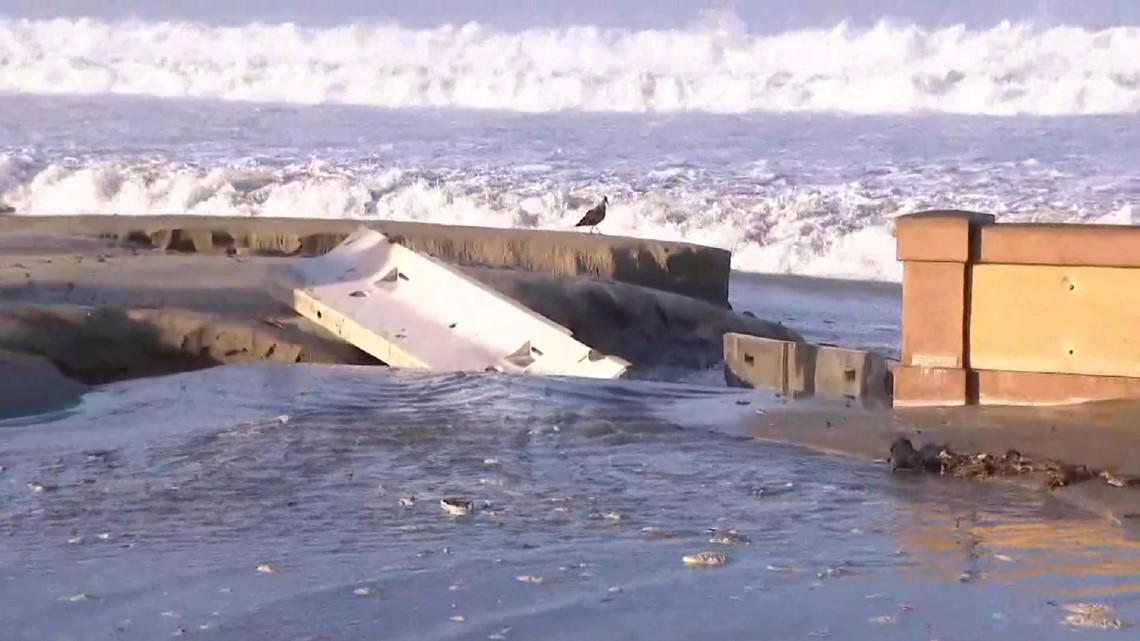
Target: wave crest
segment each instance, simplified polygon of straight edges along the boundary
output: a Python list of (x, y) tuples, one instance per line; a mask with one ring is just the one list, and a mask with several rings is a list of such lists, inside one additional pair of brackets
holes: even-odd
[(921, 111), (995, 115), (1078, 115), (1140, 112), (1140, 28), (1124, 27), (1095, 31), (1074, 27), (1039, 28), (1007, 22), (987, 30), (969, 30), (961, 26), (933, 29), (885, 23), (859, 30), (844, 22), (834, 28), (792, 31), (769, 36), (750, 35), (730, 12), (708, 13), (686, 30), (625, 30), (580, 26), (507, 32), (474, 23), (416, 30), (393, 24), (355, 24), (332, 28), (307, 28), (289, 24), (222, 27), (190, 22), (101, 21), (96, 19), (0, 20), (0, 91), (37, 94), (119, 94), (305, 104), (328, 103), (399, 107), (439, 106), (533, 112), (576, 110), (603, 112), (787, 112), (904, 113)]
[[(408, 220), (457, 225), (571, 230), (585, 208), (593, 205), (603, 192), (592, 189), (575, 189), (547, 180), (543, 166), (518, 167), (505, 174), (310, 162), (273, 167), (249, 163), (207, 166), (163, 161), (48, 161), (18, 154), (0, 154), (0, 198), (22, 215), (65, 215), (69, 214), (251, 216)], [(614, 182), (601, 187), (610, 198), (609, 213), (600, 230), (607, 234), (694, 242), (733, 250), (733, 268), (746, 271), (891, 281), (901, 280), (901, 265), (896, 262), (891, 220), (898, 215), (938, 207), (992, 211), (1003, 219), (1067, 222), (1132, 223), (1132, 207), (1125, 200), (1110, 198), (1101, 203), (1071, 203), (1057, 208), (1058, 195), (1050, 192), (1012, 202), (993, 196), (964, 194), (958, 186), (898, 188), (872, 184), (795, 186), (777, 176), (762, 177), (762, 184), (748, 191), (702, 179), (700, 171), (686, 166), (654, 171), (638, 184)]]

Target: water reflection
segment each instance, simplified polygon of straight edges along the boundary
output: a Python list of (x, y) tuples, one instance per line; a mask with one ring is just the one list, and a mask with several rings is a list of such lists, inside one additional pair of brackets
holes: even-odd
[[(1127, 619), (1140, 570), (1140, 549), (1109, 526), (1056, 505), (1037, 491), (921, 476), (902, 483), (878, 466), (766, 445), (709, 429), (742, 409), (731, 392), (633, 382), (602, 383), (487, 375), (421, 376), (357, 368), (229, 368), (111, 388), (87, 401), (80, 415), (0, 433), (0, 589), (0, 638), (154, 639), (184, 630), (203, 639), (489, 638), (804, 638), (813, 633), (847, 639), (989, 638), (993, 633), (1064, 639), (1056, 601), (1110, 599)], [(683, 567), (682, 556), (709, 549), (729, 554), (727, 565), (706, 572)], [(440, 497), (467, 497), (479, 506), (474, 517), (455, 519), (440, 511)], [(727, 546), (709, 542), (708, 527), (736, 527), (749, 541)], [(80, 592), (94, 597), (80, 606), (67, 600)], [(34, 481), (54, 488), (39, 494), (27, 486)], [(263, 563), (280, 570), (270, 575), (255, 571)]]

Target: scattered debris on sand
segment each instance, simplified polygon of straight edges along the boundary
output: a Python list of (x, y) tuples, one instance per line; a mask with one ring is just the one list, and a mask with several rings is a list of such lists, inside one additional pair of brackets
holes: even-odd
[(965, 478), (983, 479), (1041, 474), (1044, 478), (1044, 486), (1050, 490), (1099, 478), (1112, 487), (1140, 487), (1140, 477), (1120, 475), (1108, 470), (1093, 470), (1084, 465), (1076, 465), (1050, 459), (1038, 462), (1031, 460), (1012, 448), (1000, 457), (986, 452), (970, 454), (959, 453), (944, 445), (929, 443), (916, 449), (911, 441), (904, 437), (900, 437), (891, 444), (888, 462), (892, 472), (905, 471), (935, 473)]
[(470, 500), (454, 498), (445, 498), (440, 500), (441, 509), (453, 516), (463, 516), (473, 513), (475, 509), (474, 503)]
[(601, 513), (594, 512), (587, 515), (587, 518), (591, 520), (602, 520), (615, 523), (620, 522), (623, 518), (622, 514), (612, 511)]
[(749, 538), (738, 533), (736, 529), (730, 529), (708, 528), (710, 535), (709, 543), (725, 545), (734, 545), (738, 543), (749, 543)]
[(686, 566), (697, 567), (711, 567), (723, 565), (727, 562), (727, 556), (724, 554), (706, 551), (684, 556), (682, 560)]
[(1063, 605), (1062, 609), (1070, 613), (1064, 618), (1063, 622), (1072, 627), (1106, 629), (1117, 629), (1125, 626), (1120, 620), (1112, 616), (1115, 612), (1111, 606), (1093, 603), (1076, 603)]

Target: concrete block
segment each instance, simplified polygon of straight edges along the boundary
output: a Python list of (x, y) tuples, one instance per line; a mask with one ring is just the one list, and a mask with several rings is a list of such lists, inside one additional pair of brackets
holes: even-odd
[(776, 340), (740, 334), (730, 333), (724, 336), (726, 380), (730, 385), (771, 389), (795, 398), (818, 396), (842, 398), (890, 398), (892, 391), (892, 371), (897, 362), (874, 352), (846, 349), (834, 346)]
[(471, 371), (491, 369), (538, 374), (612, 378), (622, 377), (630, 365), (626, 360), (600, 353), (574, 339), (570, 331), (448, 265), (390, 241), (384, 234), (361, 226), (328, 254), (295, 259), (268, 274), (265, 288), (277, 300), (390, 366), (438, 371)]

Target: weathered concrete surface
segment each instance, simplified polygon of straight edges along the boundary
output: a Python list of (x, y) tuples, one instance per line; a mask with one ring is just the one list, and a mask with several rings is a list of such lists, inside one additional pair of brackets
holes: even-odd
[(186, 216), (68, 216), (56, 217), (6, 216), (0, 219), (0, 235), (34, 235), (92, 237), (139, 247), (208, 254), (231, 251), (256, 256), (313, 255), (330, 251), (362, 223), (385, 234), (393, 241), (457, 265), (517, 269), (554, 275), (600, 277), (690, 296), (727, 307), (731, 253), (726, 250), (690, 244), (573, 232), (469, 227), (410, 222), (283, 218), (242, 218)]
[(26, 353), (13, 352), (0, 349), (0, 420), (43, 413), (65, 409), (78, 403), (87, 386), (63, 375), (51, 361), (43, 357)]
[[(999, 456), (1011, 448), (1036, 461), (1050, 459), (1130, 475), (1140, 474), (1140, 451), (1136, 446), (1136, 426), (1140, 424), (1140, 403), (1113, 402), (1054, 408), (1002, 407), (913, 408), (889, 410), (862, 408), (849, 401), (845, 404), (819, 401), (785, 401), (750, 420), (743, 428), (746, 435), (774, 442), (801, 446), (821, 452), (879, 460), (887, 459), (891, 443), (900, 436), (910, 438), (916, 447), (933, 442), (961, 453), (989, 452)], [(1126, 525), (1140, 528), (1140, 489), (1113, 487), (1097, 479), (1053, 490), (1053, 495)], [(1043, 489), (1043, 477), (1031, 475), (998, 480)], [(971, 482), (963, 479), (946, 478), (944, 482)], [(899, 473), (901, 483), (913, 473)], [(884, 464), (883, 473), (890, 474)]]
[(764, 388), (774, 390), (794, 398), (806, 398), (816, 396), (859, 399), (889, 407), (891, 402), (892, 383), (891, 372), (896, 362), (874, 352), (839, 348), (834, 346), (795, 341), (779, 340), (752, 335), (728, 333), (724, 337), (724, 362), (726, 382), (731, 386)]
[(327, 340), (287, 325), (237, 321), (216, 315), (175, 308), (135, 309), (65, 305), (0, 305), (0, 349), (36, 354), (49, 360), (69, 377), (87, 384), (99, 384), (128, 379), (202, 369), (222, 364), (263, 361), (285, 363), (307, 362), (328, 363), (377, 364), (375, 359), (339, 341)]
[[(306, 336), (317, 338), (323, 354), (310, 350), (312, 360), (357, 363), (363, 354), (273, 300), (262, 288), (267, 268), (293, 258), (139, 251), (104, 244), (92, 238), (31, 238), (0, 235), (0, 305), (71, 305), (114, 308), (138, 315), (145, 309), (174, 308), (206, 314), (208, 318), (171, 331), (170, 344), (181, 345), (183, 335), (211, 335), (224, 329), (223, 353), (253, 340), (240, 333), (242, 327), (267, 331), (280, 322), (293, 334), (272, 339), (298, 342)], [(719, 363), (723, 332), (734, 331), (798, 340), (799, 334), (780, 325), (741, 315), (710, 303), (631, 284), (581, 277), (573, 278), (500, 269), (466, 268), (474, 277), (570, 329), (577, 339), (602, 351), (628, 359), (636, 368), (665, 362), (700, 365)], [(220, 361), (215, 350), (209, 360), (183, 360), (176, 368), (186, 369)], [(34, 352), (45, 353), (54, 339), (43, 338)], [(329, 352), (334, 344), (350, 352)], [(147, 371), (142, 366), (127, 368), (134, 373)], [(219, 330), (221, 319), (234, 324)]]
[(589, 278), (563, 278), (546, 274), (479, 268), (466, 268), (467, 273), (551, 320), (568, 328), (577, 339), (605, 353), (619, 356), (635, 364), (655, 364), (664, 362), (704, 368), (720, 361), (724, 333), (735, 332), (796, 341), (804, 340), (799, 333), (780, 324), (714, 306), (704, 301), (625, 283)]

